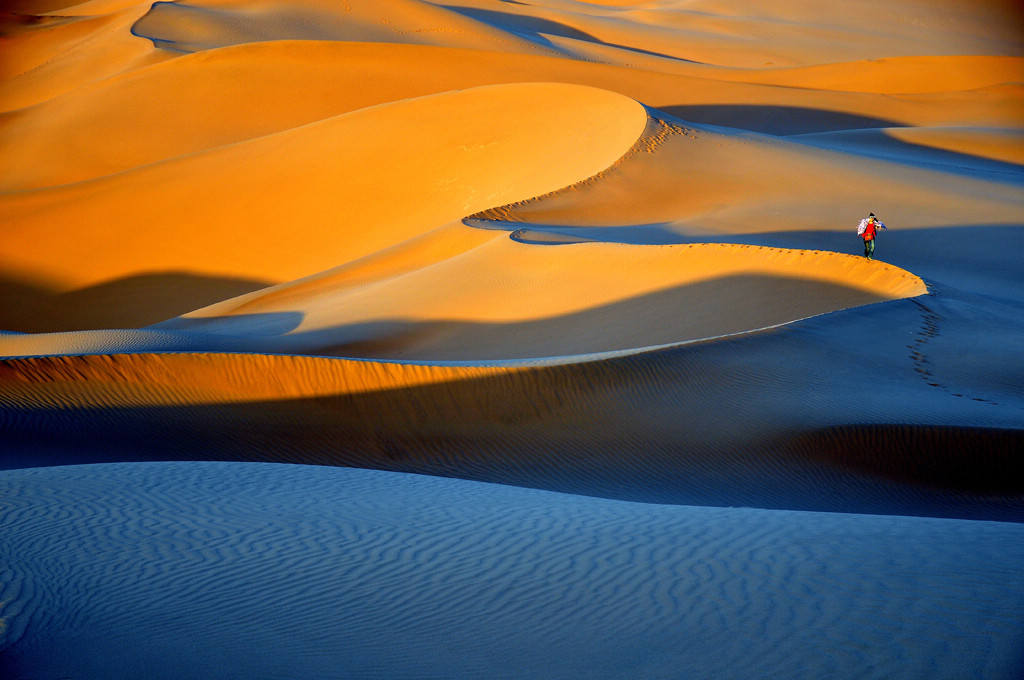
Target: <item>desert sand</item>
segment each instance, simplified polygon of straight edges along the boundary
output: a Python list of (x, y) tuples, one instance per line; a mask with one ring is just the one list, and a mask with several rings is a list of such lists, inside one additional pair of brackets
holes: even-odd
[[(1024, 225), (1024, 10), (1013, 0), (747, 3), (736, 0), (537, 1), (188, 0), (184, 2), (13, 0), (0, 18), (0, 676), (15, 678), (482, 678), (1020, 678), (1024, 667)], [(887, 224), (869, 261), (855, 226), (871, 211)]]

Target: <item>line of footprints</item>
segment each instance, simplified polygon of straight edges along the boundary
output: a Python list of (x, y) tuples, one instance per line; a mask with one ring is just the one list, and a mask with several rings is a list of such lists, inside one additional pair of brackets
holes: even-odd
[[(922, 325), (917, 337), (912, 344), (907, 346), (911, 352), (910, 357), (915, 362), (915, 371), (931, 386), (941, 389), (954, 397), (967, 398), (972, 400), (997, 406), (1003, 406), (999, 402), (979, 397), (972, 397), (961, 393), (955, 392), (938, 382), (931, 369), (931, 363), (925, 353), (926, 346), (930, 340), (939, 336), (940, 323), (942, 318), (939, 314), (918, 299), (911, 300), (921, 310), (922, 318)], [(930, 297), (937, 297), (940, 295), (929, 285)]]

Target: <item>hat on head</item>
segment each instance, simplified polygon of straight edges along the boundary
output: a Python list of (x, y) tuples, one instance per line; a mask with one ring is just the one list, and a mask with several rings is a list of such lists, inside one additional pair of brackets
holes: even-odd
[(871, 212), (870, 214), (869, 212), (869, 217), (873, 217), (875, 216), (873, 212)]

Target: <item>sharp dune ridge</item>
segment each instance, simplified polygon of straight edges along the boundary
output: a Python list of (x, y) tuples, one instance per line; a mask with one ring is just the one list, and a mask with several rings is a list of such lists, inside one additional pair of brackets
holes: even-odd
[[(1024, 10), (1012, 0), (741, 3), (734, 0), (511, 1), (12, 0), (0, 16), (0, 647), (2, 678), (554, 678), (1018, 678), (1024, 671), (1024, 476), (1024, 284)], [(855, 227), (871, 211), (887, 224), (869, 261)]]

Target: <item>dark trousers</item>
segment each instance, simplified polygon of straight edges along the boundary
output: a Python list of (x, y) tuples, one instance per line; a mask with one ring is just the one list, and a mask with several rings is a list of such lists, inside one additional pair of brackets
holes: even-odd
[(864, 255), (869, 259), (873, 259), (874, 245), (874, 239), (873, 238), (864, 241)]

